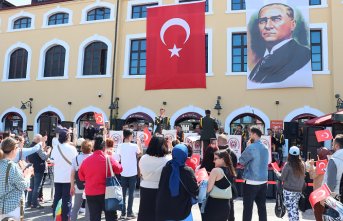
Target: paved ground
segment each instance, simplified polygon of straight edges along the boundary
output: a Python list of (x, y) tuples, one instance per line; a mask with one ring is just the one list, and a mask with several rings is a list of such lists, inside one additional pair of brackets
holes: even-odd
[[(45, 185), (44, 191), (44, 195), (45, 203), (43, 204), (46, 208), (39, 210), (35, 210), (27, 209), (25, 215), (25, 221), (52, 221), (52, 212), (51, 208), (52, 202), (50, 199), (51, 193), (51, 189), (49, 185)], [(268, 220), (272, 221), (283, 220), (274, 216), (274, 212), (275, 200), (267, 200), (267, 206)], [(241, 220), (243, 208), (243, 203), (241, 198), (238, 198), (235, 202), (235, 216), (237, 221)], [(300, 213), (300, 220), (315, 220), (312, 210), (308, 210), (304, 213)], [(198, 206), (193, 206), (192, 212), (195, 221), (201, 221), (200, 214), (200, 210), (199, 212)], [(135, 195), (134, 206), (133, 210), (137, 213), (139, 206), (139, 191), (136, 191)], [(253, 221), (258, 221), (257, 211), (255, 205), (254, 210)], [(85, 220), (83, 215), (81, 213), (78, 220)], [(287, 216), (282, 219), (287, 221)], [(132, 219), (133, 221), (137, 219)]]

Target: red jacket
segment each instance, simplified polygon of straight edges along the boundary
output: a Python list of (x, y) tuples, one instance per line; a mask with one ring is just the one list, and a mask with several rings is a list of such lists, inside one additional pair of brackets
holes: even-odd
[[(78, 173), (80, 180), (85, 181), (85, 192), (87, 196), (101, 195), (105, 194), (106, 182), (106, 156), (104, 152), (100, 150), (97, 150), (90, 156), (83, 161), (80, 168)], [(111, 165), (112, 163), (113, 172), (116, 174), (120, 174), (122, 171), (122, 166), (117, 161), (110, 157)], [(108, 169), (108, 176), (110, 176), (110, 172)]]

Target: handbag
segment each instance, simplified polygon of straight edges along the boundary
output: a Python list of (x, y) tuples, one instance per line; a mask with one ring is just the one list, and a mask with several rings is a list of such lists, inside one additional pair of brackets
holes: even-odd
[(209, 194), (210, 197), (217, 199), (232, 199), (232, 185), (231, 183), (226, 176), (223, 170), (222, 171), (222, 172), (224, 176), (229, 183), (230, 185), (229, 187), (225, 189), (221, 189), (217, 187), (214, 184), (213, 188)]
[(286, 212), (286, 208), (284, 204), (284, 200), (282, 190), (282, 184), (280, 180), (277, 180), (276, 185), (277, 190), (276, 195), (276, 202), (274, 210), (275, 214), (278, 218), (282, 218), (285, 214)]
[[(75, 170), (75, 181), (76, 185), (79, 190), (84, 190), (85, 186), (85, 182), (80, 180), (78, 173), (78, 169), (76, 172)], [(76, 162), (78, 168), (79, 166), (78, 161), (76, 156)]]
[[(122, 210), (123, 206), (123, 195), (122, 188), (118, 180), (114, 174), (113, 172), (112, 165), (111, 165), (109, 157), (106, 157), (106, 180), (105, 201), (105, 211), (109, 212), (118, 210)], [(108, 166), (110, 171), (111, 176), (107, 178), (108, 170)]]

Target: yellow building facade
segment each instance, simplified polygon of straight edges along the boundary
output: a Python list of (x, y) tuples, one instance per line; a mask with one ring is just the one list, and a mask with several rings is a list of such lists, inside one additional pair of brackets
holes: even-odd
[[(264, 129), (270, 128), (270, 120), (280, 120), (287, 122), (305, 119), (336, 111), (336, 101), (335, 94), (343, 94), (343, 76), (341, 72), (343, 65), (341, 53), (343, 49), (343, 30), (340, 23), (343, 10), (343, 1), (315, 0), (310, 7), (310, 27), (317, 39), (312, 43), (320, 49), (313, 60), (319, 64), (313, 72), (314, 88), (295, 88), (252, 90), (246, 90), (247, 73), (244, 69), (244, 58), (241, 64), (242, 70), (236, 69), (232, 58), (235, 37), (246, 35), (246, 19), (243, 1), (229, 0), (207, 0), (206, 24), (207, 44), (207, 89), (186, 89), (145, 91), (145, 68), (146, 6), (156, 5), (182, 4), (183, 0), (120, 0), (118, 9), (119, 13), (116, 21), (117, 1), (77, 0), (0, 10), (0, 72), (2, 76), (0, 84), (0, 131), (33, 128), (33, 132), (37, 133), (46, 128), (54, 127), (55, 120), (74, 122), (81, 129), (87, 121), (93, 122), (92, 112), (103, 113), (105, 121), (115, 117), (128, 122), (153, 122), (161, 106), (165, 107), (167, 114), (171, 119), (171, 125), (187, 122), (195, 125), (200, 116), (204, 116), (204, 110), (209, 108), (228, 133), (232, 133), (235, 125), (261, 124)], [(118, 98), (111, 118), (109, 108), (113, 94), (113, 100)], [(29, 101), (26, 110), (20, 108), (32, 97), (32, 114), (29, 109)], [(220, 114), (214, 108), (218, 99), (221, 107)], [(112, 95), (112, 79), (114, 87)]]

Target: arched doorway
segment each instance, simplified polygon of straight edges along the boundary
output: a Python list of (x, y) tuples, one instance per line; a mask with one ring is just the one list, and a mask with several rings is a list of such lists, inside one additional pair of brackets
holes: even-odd
[(60, 125), (62, 120), (58, 114), (52, 111), (48, 111), (39, 115), (37, 119), (37, 122), (39, 134), (40, 134), (43, 136), (47, 135), (48, 138), (47, 143), (50, 147), (51, 146), (53, 137), (55, 136), (55, 131), (58, 125)]
[(300, 124), (298, 125), (303, 125), (306, 121), (314, 118), (317, 117), (316, 115), (308, 113), (303, 113), (305, 114), (301, 114), (295, 117), (290, 121), (292, 122), (296, 122)]
[(1, 121), (3, 125), (3, 131), (5, 132), (9, 132), (17, 135), (22, 133), (23, 131), (23, 119), (22, 117), (19, 113), (15, 112), (9, 112), (3, 116), (1, 120)]
[(142, 131), (143, 125), (150, 125), (147, 127), (152, 127), (153, 129), (154, 121), (148, 114), (141, 112), (137, 112), (129, 115), (125, 120), (125, 124), (129, 125), (130, 128), (137, 131)]
[(100, 125), (96, 124), (96, 121), (94, 117), (94, 112), (86, 112), (79, 116), (79, 117), (76, 122), (76, 123), (78, 126), (78, 133), (79, 137), (83, 137), (83, 138), (92, 140), (94, 139), (94, 135), (100, 131)]
[(265, 130), (265, 123), (260, 117), (255, 114), (249, 113), (244, 113), (235, 117), (230, 123), (230, 134), (235, 134), (236, 129), (238, 125), (242, 125), (242, 129), (247, 129), (251, 126), (257, 126), (263, 133)]
[(200, 120), (203, 116), (201, 114), (194, 112), (188, 112), (186, 113), (185, 113), (176, 118), (174, 125), (178, 125), (178, 123), (182, 127), (184, 132), (188, 133), (189, 132), (194, 132), (198, 126), (200, 122)]

